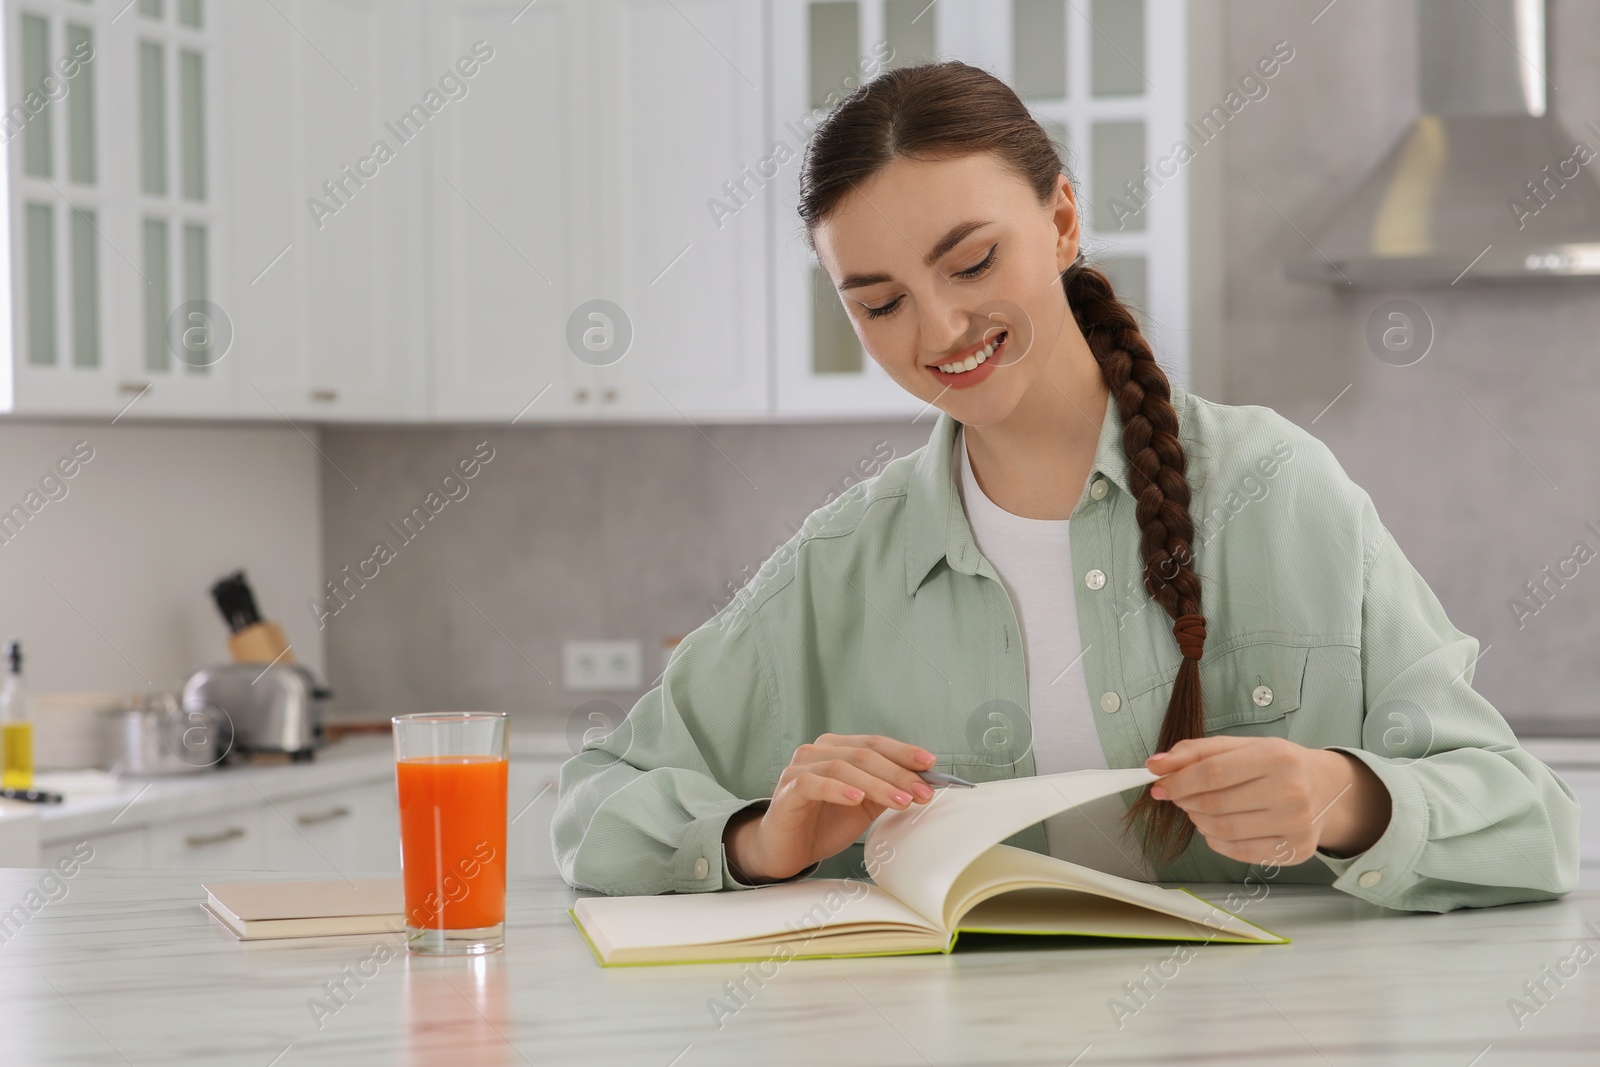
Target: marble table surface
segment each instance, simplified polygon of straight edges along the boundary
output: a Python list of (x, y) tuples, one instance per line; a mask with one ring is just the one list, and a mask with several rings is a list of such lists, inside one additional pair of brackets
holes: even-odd
[[(0, 1062), (8, 1065), (205, 1064), (287, 1067), (308, 1064), (448, 1064), (454, 1067), (573, 1063), (685, 1067), (714, 1064), (898, 1065), (937, 1064), (1408, 1064), (1473, 1067), (1507, 1064), (1594, 1064), (1600, 1044), (1600, 961), (1590, 962), (1600, 950), (1600, 891), (1581, 890), (1559, 901), (1427, 916), (1390, 912), (1323, 887), (1267, 885), (1240, 913), (1295, 940), (1287, 946), (1195, 945), (1181, 957), (1173, 944), (1078, 942), (1041, 947), (993, 944), (947, 956), (785, 962), (757, 980), (740, 964), (601, 969), (569, 922), (573, 890), (549, 880), (513, 882), (505, 952), (476, 960), (388, 956), (386, 935), (238, 943), (200, 910), (202, 881), (240, 879), (240, 875), (85, 869), (59, 883), (29, 869), (0, 870), (0, 1028)], [(1220, 903), (1231, 887), (1190, 887)]]

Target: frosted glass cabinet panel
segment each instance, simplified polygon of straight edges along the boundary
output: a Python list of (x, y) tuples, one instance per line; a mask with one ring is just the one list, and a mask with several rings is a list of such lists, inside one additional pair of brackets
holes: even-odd
[(807, 248), (795, 207), (800, 160), (814, 124), (841, 99), (880, 71), (920, 60), (957, 54), (949, 12), (960, 4), (871, 0), (843, 3), (832, 0), (774, 0), (772, 10), (768, 127), (787, 152), (764, 193), (771, 232), (773, 413), (782, 418), (914, 417), (925, 405), (904, 391), (865, 353), (828, 274)]

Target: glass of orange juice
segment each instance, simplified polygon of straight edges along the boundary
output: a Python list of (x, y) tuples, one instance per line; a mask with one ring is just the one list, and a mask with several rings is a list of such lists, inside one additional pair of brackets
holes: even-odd
[(392, 718), (396, 759), (406, 926), (411, 952), (438, 955), (479, 954), (501, 950), (504, 940), (508, 765), (506, 714), (497, 712), (410, 713)]

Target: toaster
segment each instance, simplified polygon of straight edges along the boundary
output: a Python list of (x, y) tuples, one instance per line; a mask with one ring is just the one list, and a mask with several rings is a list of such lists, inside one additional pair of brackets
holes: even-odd
[(241, 663), (230, 663), (201, 669), (190, 677), (183, 687), (182, 704), (184, 711), (221, 711), (232, 724), (233, 751), (246, 756), (255, 753), (287, 753), (296, 761), (309, 760), (324, 743), (325, 701), (333, 694), (319, 685), (308, 669), (296, 664), (269, 665)]

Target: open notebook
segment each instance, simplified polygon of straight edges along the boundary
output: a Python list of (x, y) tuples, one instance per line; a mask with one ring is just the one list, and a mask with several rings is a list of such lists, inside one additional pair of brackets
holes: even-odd
[(868, 832), (864, 853), (874, 882), (818, 878), (742, 891), (635, 897), (588, 897), (577, 901), (570, 913), (602, 965), (783, 959), (951, 952), (961, 931), (1270, 944), (1288, 940), (1220, 909), (1189, 892), (1126, 879), (998, 842), (1037, 822), (1097, 798), (1140, 786), (1158, 777), (1144, 768), (1078, 771), (982, 784), (972, 789), (942, 789), (929, 804), (882, 814)]

